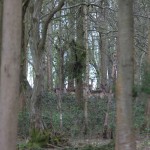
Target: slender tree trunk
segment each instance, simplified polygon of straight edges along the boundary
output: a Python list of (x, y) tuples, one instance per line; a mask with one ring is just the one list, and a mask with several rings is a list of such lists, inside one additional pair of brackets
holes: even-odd
[[(80, 6), (78, 13), (77, 24), (77, 41), (76, 39), (77, 47), (77, 53), (76, 51), (77, 55), (76, 53), (77, 57), (77, 60), (76, 60), (81, 66), (79, 69), (81, 70), (77, 72), (77, 75), (75, 80), (76, 84), (76, 90), (75, 92), (76, 96), (76, 100), (77, 100), (79, 105), (83, 108), (84, 107), (83, 96), (83, 65), (82, 67), (83, 63), (85, 63), (81, 61), (85, 59), (83, 58), (81, 58), (82, 52), (84, 53), (85, 49), (84, 46), (84, 34), (83, 19), (83, 6)], [(78, 65), (77, 67), (79, 67)]]
[[(60, 20), (59, 28), (60, 32), (59, 30), (59, 37), (60, 35), (59, 40), (59, 86), (61, 90), (62, 93), (64, 89), (64, 52), (62, 42), (62, 34), (61, 29), (62, 31), (61, 19)], [(60, 18), (61, 18), (61, 10), (60, 12)]]
[(79, 78), (75, 79), (76, 85), (75, 93), (76, 99), (80, 107), (83, 108), (84, 103), (83, 102), (83, 80), (80, 76)]
[(128, 0), (124, 1), (125, 0), (119, 0), (119, 14), (118, 12), (119, 21), (118, 26), (119, 24), (119, 39), (118, 56), (119, 54), (118, 61), (118, 75), (116, 89), (117, 109), (117, 120), (116, 141), (116, 145), (115, 149), (118, 150), (135, 150), (136, 148), (133, 125), (132, 108), (132, 101), (133, 79), (134, 72), (133, 60), (134, 56), (132, 55), (134, 54), (133, 49), (134, 51), (133, 42), (133, 31), (134, 33), (133, 24), (133, 2), (132, 0)]
[(3, 7), (3, 21), (2, 40), (2, 44), (1, 65), (0, 86), (0, 121), (1, 119), (0, 128), (0, 149), (3, 150), (16, 150), (17, 126), (17, 115), (18, 111), (17, 107), (19, 96), (19, 88), (20, 64), (20, 60), (21, 38), (21, 19), (22, 5), (22, 1), (14, 0), (4, 0)]
[[(74, 40), (75, 36), (75, 23), (76, 19), (74, 13), (75, 15), (75, 8), (70, 8), (70, 14), (68, 20), (69, 18), (69, 26), (70, 24), (69, 29), (73, 31), (72, 32), (70, 36), (69, 35), (70, 43)], [(74, 78), (72, 74), (73, 73), (68, 73), (68, 91), (73, 91), (74, 89)], [(69, 62), (72, 62), (72, 59), (74, 56), (73, 50), (70, 48), (68, 53), (69, 57)], [(73, 5), (77, 2), (73, 1), (68, 1), (70, 7), (71, 6)]]
[(84, 89), (85, 93), (84, 98), (84, 116), (85, 120), (84, 124), (85, 122), (85, 127), (84, 131), (85, 135), (87, 134), (88, 130), (88, 104), (89, 90), (90, 92), (89, 85), (89, 57), (88, 42), (88, 30), (87, 26), (88, 28), (88, 22), (87, 24), (88, 19), (87, 14), (87, 6), (84, 6), (83, 10), (84, 14), (84, 41), (86, 53), (86, 70), (85, 81), (85, 85)]
[(107, 43), (106, 45), (107, 41), (106, 36), (107, 35), (103, 34), (99, 37), (101, 37), (100, 50), (100, 61), (101, 59), (100, 72), (101, 74), (100, 75), (101, 83), (104, 87), (107, 83)]
[[(52, 41), (51, 40), (53, 39), (48, 38), (47, 41), (47, 72), (48, 86), (48, 90), (51, 91), (53, 90), (53, 80), (52, 65)], [(49, 27), (48, 31), (49, 29), (49, 35), (51, 35), (52, 31), (52, 26), (50, 23)]]
[(110, 119), (109, 114), (111, 107), (112, 99), (112, 95), (109, 93), (107, 96), (107, 109), (105, 115), (104, 123), (103, 132), (103, 138), (106, 139), (113, 139), (113, 132), (111, 128), (109, 126)]
[[(62, 31), (61, 19), (59, 21), (59, 51), (58, 49), (59, 57), (58, 63), (59, 71), (59, 76), (58, 74), (59, 78), (59, 87), (58, 100), (58, 104), (60, 116), (60, 128), (61, 130), (63, 126), (63, 122), (62, 109), (62, 94), (64, 90), (64, 79), (63, 81), (64, 75), (64, 68), (63, 70), (64, 66), (64, 52), (62, 48), (62, 34), (61, 29)], [(60, 19), (61, 17), (61, 10), (59, 14), (60, 15)]]
[(22, 11), (23, 9), (22, 18), (22, 34), (21, 45), (22, 49), (21, 54), (21, 59), (20, 74), (20, 94), (19, 98), (20, 97), (19, 101), (20, 105), (20, 110), (24, 110), (22, 109), (25, 108), (26, 103), (26, 99), (28, 95), (30, 98), (32, 90), (30, 89), (32, 89), (27, 80), (27, 74), (26, 76), (27, 72), (27, 40), (26, 36), (28, 35), (25, 34), (26, 28), (27, 27), (25, 23), (25, 18), (27, 10), (29, 3), (30, 0), (27, 0), (24, 4), (23, 2), (23, 6)]
[[(150, 129), (150, 93), (148, 96), (146, 110), (146, 128), (149, 129)], [(147, 61), (147, 68), (149, 78), (148, 76), (148, 82), (150, 78), (150, 25), (149, 27), (148, 41), (148, 48)], [(148, 85), (149, 87), (149, 84)]]
[[(105, 98), (107, 98), (107, 109), (105, 115), (103, 130), (103, 138), (105, 139), (110, 138), (109, 131), (109, 117), (110, 105), (112, 98), (111, 98), (109, 93), (110, 91), (109, 92), (110, 88), (108, 91), (107, 76), (107, 61), (108, 63), (107, 59), (108, 55), (107, 57), (107, 41), (106, 36), (107, 35), (103, 34), (101, 36), (101, 52), (100, 50), (101, 56), (101, 60), (100, 58), (101, 62), (100, 68), (101, 76), (101, 88), (104, 93)], [(106, 27), (106, 24), (105, 25)]]

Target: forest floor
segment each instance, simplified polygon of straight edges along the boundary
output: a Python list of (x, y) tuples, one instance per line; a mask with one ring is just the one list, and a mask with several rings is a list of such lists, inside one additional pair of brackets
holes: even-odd
[(71, 145), (74, 147), (83, 147), (87, 145), (98, 146), (96, 147), (109, 144), (111, 141), (111, 140), (96, 139), (73, 139), (71, 140), (70, 141)]
[[(53, 148), (41, 149), (44, 150), (102, 150), (101, 146), (102, 148), (102, 146), (106, 146), (110, 144), (113, 141), (111, 140), (106, 140), (100, 139), (94, 138), (96, 139), (92, 138), (94, 139), (73, 139), (69, 140), (69, 142), (71, 146), (61, 147), (54, 146)], [(140, 138), (136, 140), (136, 144), (137, 150), (150, 150), (150, 138), (149, 140), (146, 136), (145, 138)], [(92, 147), (90, 149), (89, 147), (88, 146)], [(88, 147), (87, 149), (84, 147)], [(108, 150), (110, 150), (109, 148), (108, 146)], [(113, 147), (112, 148), (113, 150)]]
[(150, 150), (150, 138), (145, 137), (145, 138), (140, 139), (136, 140), (137, 150)]
[[(111, 141), (111, 140), (94, 139), (88, 139), (84, 140), (80, 139), (81, 140), (77, 139), (79, 140), (74, 140), (71, 142), (74, 147), (79, 147), (77, 148), (81, 147), (85, 147), (87, 145), (92, 145), (93, 147), (95, 146), (100, 147), (100, 146), (109, 144)], [(136, 142), (137, 150), (150, 150), (150, 139), (146, 138), (142, 139), (144, 138), (136, 140)]]
[[(101, 146), (108, 145), (110, 143), (111, 143), (112, 140), (95, 139), (72, 139), (71, 141), (70, 139), (70, 144), (71, 144), (73, 149), (78, 150), (85, 150), (85, 147), (89, 145), (91, 146), (91, 150), (93, 149), (95, 150), (95, 146), (96, 148), (96, 150), (99, 150), (97, 149), (101, 150), (101, 149), (97, 147), (103, 147)], [(137, 140), (136, 139), (136, 144), (137, 150), (150, 150), (150, 139), (146, 138), (142, 138)], [(47, 149), (50, 150), (64, 150), (64, 149), (65, 148), (55, 148), (51, 149)], [(69, 147), (67, 149), (66, 147), (65, 150), (68, 150), (66, 149), (72, 150)], [(90, 150), (89, 148), (86, 150)]]

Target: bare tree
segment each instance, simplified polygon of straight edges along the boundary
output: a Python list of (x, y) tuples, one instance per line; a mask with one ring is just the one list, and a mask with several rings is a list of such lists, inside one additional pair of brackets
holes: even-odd
[(61, 0), (55, 8), (49, 13), (44, 22), (42, 25), (41, 38), (40, 37), (40, 27), (41, 25), (40, 20), (42, 7), (43, 1), (35, 1), (37, 2), (33, 4), (33, 8), (34, 10), (32, 15), (33, 21), (33, 29), (32, 33), (33, 37), (33, 47), (32, 56), (34, 61), (35, 73), (35, 78), (33, 92), (31, 99), (31, 110), (30, 108), (31, 114), (31, 119), (30, 124), (31, 122), (31, 128), (42, 129), (42, 124), (40, 114), (41, 116), (41, 103), (43, 91), (44, 83), (44, 73), (43, 75), (44, 69), (43, 62), (45, 62), (45, 55), (44, 50), (46, 41), (47, 33), (48, 26), (52, 19), (55, 14), (63, 7), (64, 3), (65, 0)]
[(1, 119), (0, 128), (0, 149), (3, 150), (16, 150), (16, 146), (17, 126), (17, 107), (19, 95), (19, 83), (20, 65), (20, 61), (21, 39), (21, 21), (22, 1), (14, 0), (5, 0), (3, 4), (3, 20), (2, 41), (2, 47), (1, 62), (1, 66), (0, 87), (0, 121)]

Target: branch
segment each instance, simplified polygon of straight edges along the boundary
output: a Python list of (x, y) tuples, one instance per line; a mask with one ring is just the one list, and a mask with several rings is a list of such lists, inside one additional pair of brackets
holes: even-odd
[(56, 8), (54, 9), (53, 10), (49, 15), (47, 18), (43, 27), (43, 30), (42, 37), (39, 43), (38, 49), (39, 53), (42, 49), (44, 49), (46, 38), (48, 26), (54, 15), (56, 13), (63, 7), (65, 0), (61, 0)]
[(107, 6), (103, 7), (99, 5), (93, 3), (89, 3), (83, 2), (84, 3), (79, 3), (75, 5), (68, 7), (63, 8), (62, 10), (69, 9), (83, 5), (87, 5), (85, 6), (89, 7), (91, 6), (94, 7), (92, 6), (97, 7), (101, 9), (108, 9), (112, 11), (117, 12), (117, 10), (115, 10)]

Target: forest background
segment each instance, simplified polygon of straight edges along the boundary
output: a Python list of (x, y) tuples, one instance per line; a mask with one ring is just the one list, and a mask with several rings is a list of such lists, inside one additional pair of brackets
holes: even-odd
[[(87, 139), (96, 143), (96, 148), (101, 140), (105, 142), (109, 139), (115, 139), (115, 146), (111, 144), (111, 148), (116, 148), (116, 150), (132, 150), (136, 149), (136, 140), (141, 139), (146, 139), (146, 148), (149, 148), (149, 141), (147, 141), (150, 135), (150, 68), (149, 70), (150, 60), (150, 4), (149, 0), (139, 0), (135, 1), (131, 0), (78, 0), (74, 1), (70, 0), (23, 0), (22, 2), (7, 0), (5, 1), (1, 0), (0, 3), (0, 32), (1, 62), (1, 76), (0, 119), (3, 123), (0, 126), (2, 150), (7, 150), (11, 147), (16, 147), (15, 132), (16, 130), (19, 143), (18, 149), (36, 149), (46, 147), (59, 149), (69, 147), (73, 148), (86, 146), (90, 144), (85, 142)], [(18, 130), (17, 129), (17, 118), (15, 118), (19, 113), (18, 122)], [(15, 139), (7, 145), (8, 140)], [(10, 129), (10, 124), (15, 127)], [(21, 53), (19, 51), (21, 42)]]

